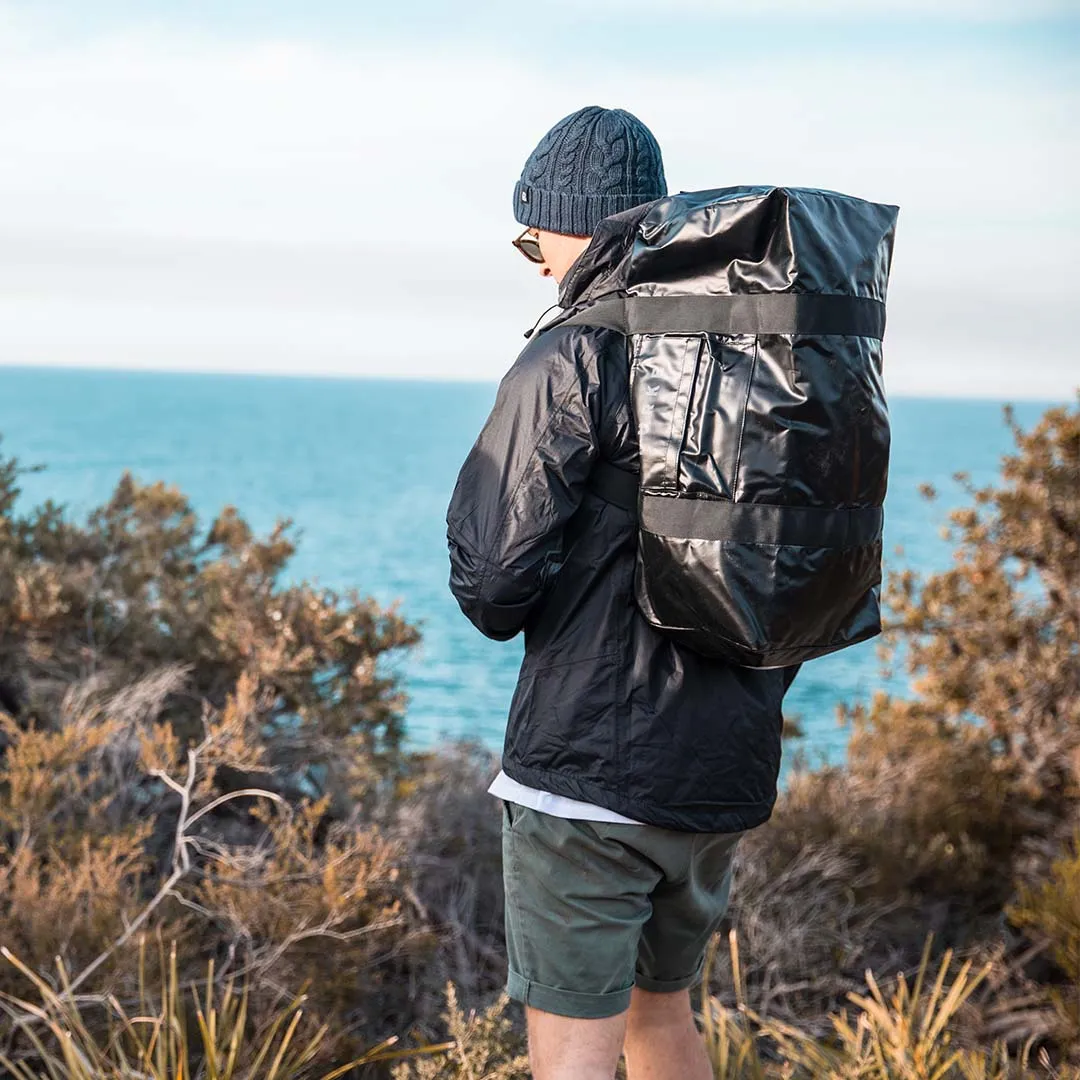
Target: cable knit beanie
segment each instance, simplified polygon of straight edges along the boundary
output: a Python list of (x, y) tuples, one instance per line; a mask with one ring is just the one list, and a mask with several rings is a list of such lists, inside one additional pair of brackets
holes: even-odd
[(642, 122), (625, 110), (587, 106), (559, 121), (542, 139), (527, 161), (514, 191), (515, 218), (523, 225), (567, 235), (591, 236), (602, 218), (667, 195), (667, 191), (660, 149), (654, 136)]

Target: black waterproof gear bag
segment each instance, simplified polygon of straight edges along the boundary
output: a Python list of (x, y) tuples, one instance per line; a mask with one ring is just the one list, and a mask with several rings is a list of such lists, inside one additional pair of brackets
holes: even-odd
[(640, 475), (602, 467), (595, 475), (593, 488), (609, 501), (637, 507), (640, 530), (634, 595), (647, 621), (697, 651), (751, 667), (783, 667), (823, 655), (879, 634), (883, 503), (887, 482), (889, 424), (882, 379), (882, 338), (897, 208), (826, 191), (794, 188), (742, 187), (678, 194), (604, 220), (592, 242), (587, 283), (569, 275), (562, 292), (573, 304), (552, 326), (571, 324), (613, 328), (627, 335), (633, 408), (640, 450)]

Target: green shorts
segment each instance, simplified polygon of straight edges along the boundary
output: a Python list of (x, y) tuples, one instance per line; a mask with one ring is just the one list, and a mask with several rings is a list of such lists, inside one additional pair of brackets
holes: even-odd
[(543, 1011), (577, 1018), (602, 1018), (627, 1010), (634, 985), (651, 992), (680, 991), (699, 981), (707, 943), (720, 924), (728, 906), (732, 858), (741, 833), (708, 834), (675, 831), (647, 825), (597, 822), (559, 818), (504, 801), (502, 841), (509, 971), (507, 989), (511, 998)]

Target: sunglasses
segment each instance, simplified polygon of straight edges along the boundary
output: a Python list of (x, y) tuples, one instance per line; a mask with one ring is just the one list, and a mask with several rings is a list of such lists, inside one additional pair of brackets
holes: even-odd
[(530, 262), (539, 264), (545, 261), (538, 239), (526, 229), (522, 234), (511, 242)]

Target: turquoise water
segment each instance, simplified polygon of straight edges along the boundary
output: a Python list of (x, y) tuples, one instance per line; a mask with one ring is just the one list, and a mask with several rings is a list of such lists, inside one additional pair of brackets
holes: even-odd
[[(410, 694), (408, 737), (419, 747), (445, 736), (467, 736), (498, 747), (520, 657), (520, 643), (491, 643), (472, 630), (449, 594), (443, 517), (456, 473), (494, 399), (494, 384), (256, 377), (0, 368), (0, 426), (5, 452), (47, 470), (23, 479), (23, 506), (50, 497), (79, 513), (104, 500), (125, 468), (147, 481), (163, 479), (184, 489), (207, 522), (223, 504), (235, 504), (258, 531), (268, 530), (278, 518), (291, 517), (302, 531), (291, 575), (340, 589), (356, 587), (383, 602), (399, 600), (404, 614), (421, 625), (425, 640), (416, 654), (396, 662)], [(950, 476), (965, 469), (979, 482), (990, 480), (1010, 442), (998, 402), (907, 399), (892, 402), (894, 450), (886, 517), (887, 565), (931, 570), (949, 565), (949, 548), (938, 535), (946, 509), (960, 497)], [(834, 719), (837, 702), (864, 699), (882, 684), (873, 642), (806, 664), (787, 699), (806, 731), (804, 746), (812, 758), (842, 756), (847, 736)], [(927, 480), (947, 497), (929, 505), (918, 497), (917, 486)], [(1028, 402), (1016, 408), (1022, 424), (1032, 423), (1046, 406)]]

